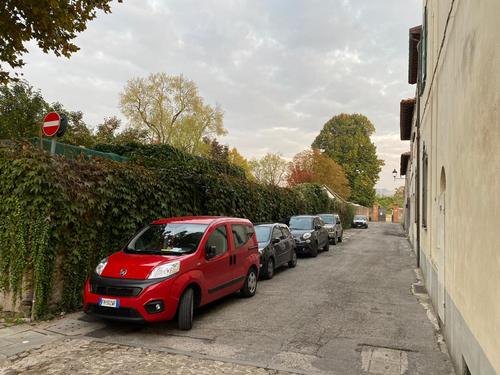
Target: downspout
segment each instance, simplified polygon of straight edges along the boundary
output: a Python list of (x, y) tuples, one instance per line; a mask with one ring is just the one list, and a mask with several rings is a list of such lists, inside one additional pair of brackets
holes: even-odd
[(416, 108), (417, 112), (416, 121), (416, 131), (417, 153), (416, 180), (416, 210), (417, 234), (416, 243), (417, 267), (420, 268), (420, 218), (421, 206), (420, 204), (421, 200), (420, 195), (421, 193), (420, 184), (421, 165), (420, 150), (420, 90), (418, 87), (417, 91)]

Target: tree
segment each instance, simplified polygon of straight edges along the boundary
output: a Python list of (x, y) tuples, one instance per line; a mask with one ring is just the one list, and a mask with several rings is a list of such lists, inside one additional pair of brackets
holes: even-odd
[(203, 98), (199, 95), (197, 87), (193, 81), (187, 79), (182, 76), (169, 76), (164, 73), (150, 74), (147, 78), (136, 78), (129, 80), (120, 98), (120, 103), (122, 111), (133, 127), (146, 130), (150, 142), (155, 143), (168, 144), (187, 152), (200, 155), (206, 148), (202, 139), (206, 137), (213, 139), (217, 136), (223, 135), (227, 132), (223, 126), (223, 113), (218, 106), (213, 107), (204, 103)]
[(6, 85), (0, 86), (0, 139), (18, 139), (23, 138), (38, 137), (40, 133), (40, 124), (49, 107), (48, 103), (44, 100), (40, 92), (36, 90), (24, 80)]
[(375, 184), (378, 180), (380, 171), (384, 163), (383, 161), (377, 158), (376, 149), (375, 145), (370, 141), (370, 136), (374, 133), (375, 129), (373, 125), (366, 116), (359, 114), (339, 114), (341, 115), (335, 116), (326, 123), (320, 133), (313, 142), (312, 147), (320, 149), (328, 156), (333, 159), (344, 168), (351, 190), (351, 200), (365, 206), (371, 206), (375, 198)]
[[(6, 63), (13, 69), (21, 67), (25, 64), (21, 57), (27, 50), (25, 43), (31, 40), (35, 40), (40, 48), (46, 53), (51, 51), (57, 56), (62, 55), (69, 58), (79, 48), (71, 42), (78, 34), (86, 29), (87, 22), (95, 18), (98, 9), (108, 14), (111, 10), (109, 4), (112, 0), (80, 0), (76, 1), (62, 0), (23, 0), (21, 1), (3, 1), (0, 7), (0, 63)], [(0, 82), (5, 83), (18, 75), (12, 75), (5, 71), (4, 67), (0, 64)]]
[(228, 161), (229, 151), (229, 150), (228, 146), (220, 144), (216, 139), (211, 139), (207, 137), (203, 137), (203, 141), (207, 148), (206, 156), (210, 157), (212, 159), (222, 161)]
[(306, 150), (296, 155), (289, 166), (288, 181), (289, 186), (294, 186), (298, 184), (315, 182), (327, 186), (345, 199), (349, 198), (350, 192), (350, 187), (344, 171), (342, 167), (332, 159), (327, 156), (316, 149)]
[(103, 122), (97, 126), (95, 134), (95, 139), (96, 143), (101, 143), (110, 144), (115, 143), (116, 137), (115, 133), (119, 129), (121, 125), (121, 121), (115, 116), (107, 118), (105, 117)]
[(280, 154), (276, 153), (267, 153), (263, 158), (259, 159), (252, 159), (250, 162), (250, 166), (253, 174), (257, 181), (266, 184), (279, 186), (283, 185), (286, 180), (286, 176), (288, 167), (287, 161), (282, 158)]
[(247, 159), (242, 156), (238, 151), (237, 149), (233, 147), (229, 152), (228, 157), (229, 162), (241, 168), (245, 171), (245, 174), (248, 179), (253, 180), (254, 178), (250, 164)]

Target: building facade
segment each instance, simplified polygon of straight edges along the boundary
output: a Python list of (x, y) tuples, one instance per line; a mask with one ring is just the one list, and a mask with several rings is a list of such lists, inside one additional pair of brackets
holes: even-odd
[(423, 0), (423, 24), (409, 30), (409, 59), (408, 82), (415, 85), (415, 97), (402, 100), (400, 104), (400, 131), (402, 140), (410, 140), (410, 149), (401, 156), (401, 174), (406, 177), (405, 196), (405, 228), (415, 252), (444, 334), (457, 374), (487, 375), (500, 373), (500, 113), (500, 0)]

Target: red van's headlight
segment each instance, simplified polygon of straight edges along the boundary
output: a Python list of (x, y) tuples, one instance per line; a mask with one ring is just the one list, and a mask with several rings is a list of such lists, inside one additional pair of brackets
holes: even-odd
[(148, 279), (166, 278), (167, 277), (172, 276), (179, 272), (180, 268), (180, 261), (174, 261), (176, 262), (172, 262), (160, 265), (155, 267), (148, 277)]
[(100, 261), (100, 262), (97, 266), (95, 270), (96, 273), (100, 276), (102, 273), (104, 269), (107, 264), (108, 260), (108, 258), (104, 258), (104, 259)]

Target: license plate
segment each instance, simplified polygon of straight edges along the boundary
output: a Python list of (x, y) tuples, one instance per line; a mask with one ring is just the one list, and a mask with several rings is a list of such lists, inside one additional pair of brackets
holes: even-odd
[(105, 298), (99, 298), (99, 306), (115, 308), (119, 308), (119, 300), (115, 299)]

